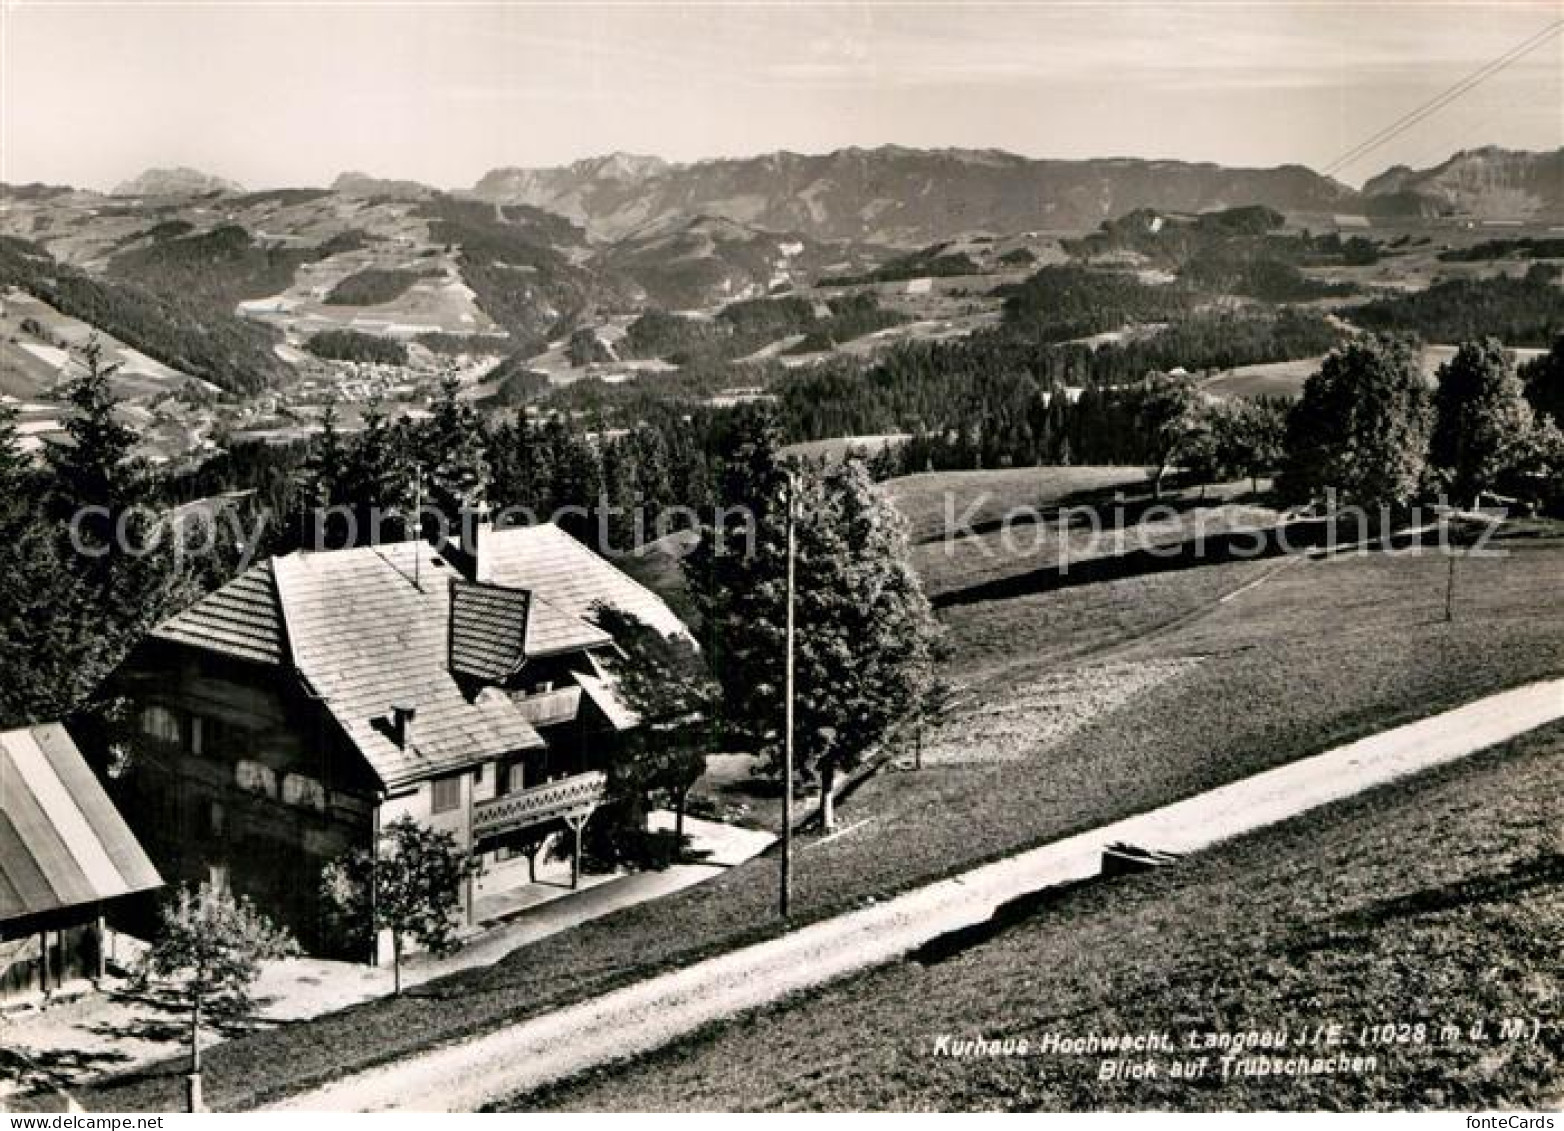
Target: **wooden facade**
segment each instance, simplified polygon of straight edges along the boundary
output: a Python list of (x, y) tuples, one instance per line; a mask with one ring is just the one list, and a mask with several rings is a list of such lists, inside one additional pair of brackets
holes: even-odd
[[(213, 882), (251, 899), (313, 951), (331, 953), (336, 949), (319, 901), (320, 872), (325, 863), (356, 847), (371, 846), (380, 786), (319, 705), (282, 672), (210, 652), (153, 639), (144, 642), (115, 676), (113, 691), (131, 701), (134, 733), (127, 770), (112, 783), (113, 795), (169, 884)], [(151, 925), (152, 906), (143, 904), (130, 926), (144, 930)]]
[[(499, 534), (496, 561), (465, 561), (420, 542), (291, 556), (263, 563), (154, 631), (113, 676), (111, 692), (131, 703), (129, 765), (113, 786), (121, 807), (169, 882), (222, 883), (290, 929), (311, 952), (353, 956), (339, 943), (345, 932), (325, 916), (319, 888), (324, 865), (354, 848), (376, 846), (379, 831), (401, 816), (450, 833), (467, 852), (495, 861), (533, 850), (551, 833), (573, 834), (579, 859), (579, 831), (606, 793), (606, 772), (634, 716), (617, 699), (608, 666), (614, 642), (589, 616), (598, 597), (634, 605), (644, 621), (678, 625), (659, 600), (554, 527)], [(493, 578), (476, 582), (452, 563)]]

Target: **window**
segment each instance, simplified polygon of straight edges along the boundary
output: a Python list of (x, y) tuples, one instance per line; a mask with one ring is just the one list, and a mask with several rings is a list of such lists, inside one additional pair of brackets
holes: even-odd
[(178, 715), (172, 709), (159, 705), (153, 705), (143, 708), (140, 717), (140, 728), (143, 734), (158, 741), (172, 745), (178, 745), (181, 740), (181, 729)]
[(275, 771), (263, 764), (247, 760), (241, 760), (235, 764), (235, 780), (240, 789), (264, 795), (274, 799), (279, 795)]
[(431, 811), (436, 814), (453, 811), (459, 807), (461, 798), (461, 779), (458, 775), (434, 780), (432, 784), (432, 792)]
[(498, 764), (496, 774), (496, 796), (502, 796), (518, 791), (523, 788), (524, 771), (520, 762), (503, 762)]
[(326, 808), (326, 793), (322, 784), (315, 779), (302, 774), (290, 773), (285, 776), (282, 783), (282, 798), (287, 804), (310, 808), (323, 812)]

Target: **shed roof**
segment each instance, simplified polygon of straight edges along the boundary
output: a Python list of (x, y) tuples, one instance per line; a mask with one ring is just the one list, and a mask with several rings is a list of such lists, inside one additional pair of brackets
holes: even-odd
[(78, 906), (88, 905), (160, 886), (163, 882), (62, 725), (51, 723), (0, 732), (0, 922)]
[(502, 682), (517, 671), (525, 661), (531, 599), (530, 592), (452, 578), (450, 582), (450, 630), (449, 637), (450, 667), (454, 673), (489, 683)]

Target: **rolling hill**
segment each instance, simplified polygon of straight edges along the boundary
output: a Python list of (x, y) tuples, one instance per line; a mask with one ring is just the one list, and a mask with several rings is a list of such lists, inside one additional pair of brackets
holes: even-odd
[(805, 283), (826, 266), (852, 256), (851, 250), (840, 245), (823, 243), (795, 232), (768, 231), (717, 216), (680, 216), (661, 218), (638, 229), (606, 248), (599, 261), (602, 269), (623, 276), (650, 304), (666, 309), (695, 308), (737, 298), (754, 297), (776, 288)]
[(244, 191), (236, 182), (211, 174), (185, 167), (150, 168), (137, 176), (118, 185), (111, 195), (125, 197), (185, 197), (219, 193), (235, 193)]

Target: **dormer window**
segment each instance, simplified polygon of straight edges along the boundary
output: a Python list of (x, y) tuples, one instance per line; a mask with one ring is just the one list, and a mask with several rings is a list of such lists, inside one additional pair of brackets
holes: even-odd
[(453, 675), (482, 685), (502, 685), (520, 670), (526, 659), (526, 640), (531, 601), (530, 591), (477, 583), (453, 577), (450, 587), (449, 668)]

